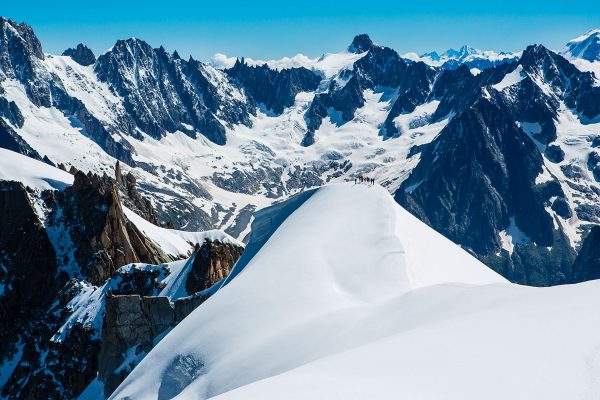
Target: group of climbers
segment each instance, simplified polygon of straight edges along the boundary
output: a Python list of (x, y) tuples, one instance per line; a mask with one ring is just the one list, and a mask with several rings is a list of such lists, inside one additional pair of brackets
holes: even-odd
[(355, 180), (355, 184), (360, 183), (365, 183), (370, 185), (374, 185), (375, 183), (375, 179), (373, 178), (371, 178), (360, 175), (361, 176), (356, 177)]

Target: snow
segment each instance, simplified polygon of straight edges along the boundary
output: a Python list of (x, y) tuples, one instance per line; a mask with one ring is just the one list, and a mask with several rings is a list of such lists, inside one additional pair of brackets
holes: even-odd
[(582, 42), (589, 38), (591, 36), (596, 35), (600, 35), (600, 29), (593, 29), (584, 34), (577, 37), (569, 41), (568, 44), (574, 44)]
[[(471, 302), (470, 296), (486, 287), (511, 286), (501, 277), (397, 205), (384, 188), (348, 183), (326, 186), (302, 201), (295, 211), (282, 213), (285, 219), (241, 271), (226, 285), (176, 327), (154, 348), (116, 391), (111, 398), (151, 399), (166, 393), (181, 399), (203, 399), (328, 358), (345, 351), (357, 350), (400, 331), (416, 329), (430, 318), (438, 317), (443, 320), (458, 312), (446, 307), (449, 302), (455, 302), (468, 310), (485, 304)], [(376, 383), (377, 375), (363, 371), (364, 376)], [(419, 293), (432, 293), (418, 302)], [(268, 398), (268, 392), (249, 398)], [(262, 218), (270, 219), (274, 215), (267, 213)], [(401, 356), (394, 362), (403, 363)], [(456, 297), (469, 301), (461, 303)], [(258, 215), (255, 224), (261, 225)], [(268, 227), (261, 232), (272, 232)]]
[[(262, 380), (216, 397), (220, 399), (372, 399), (410, 398), (427, 400), (450, 399), (472, 400), (595, 399), (600, 390), (598, 375), (600, 368), (600, 341), (595, 334), (600, 324), (600, 316), (594, 308), (600, 298), (598, 280), (582, 284), (539, 289), (505, 285), (472, 287), (444, 286), (424, 289), (384, 306), (378, 320), (357, 318), (357, 326), (378, 322), (377, 329), (388, 329), (388, 334), (363, 346), (314, 361), (291, 371)], [(194, 394), (187, 389), (178, 399), (194, 398)]]
[(81, 170), (99, 173), (112, 173), (116, 160), (105, 153), (100, 146), (91, 139), (78, 121), (68, 118), (59, 110), (55, 108), (38, 107), (31, 103), (27, 97), (25, 89), (19, 82), (12, 80), (2, 81), (2, 86), (6, 91), (6, 100), (15, 101), (25, 120), (24, 127), (15, 129), (26, 142), (42, 156), (46, 156), (54, 163), (62, 163), (66, 165), (74, 165)]
[(515, 246), (523, 246), (529, 244), (531, 240), (516, 224), (514, 217), (510, 217), (510, 226), (505, 230), (499, 232), (500, 240), (501, 238), (502, 247), (508, 251), (512, 255)]
[(498, 91), (501, 91), (518, 83), (524, 79), (523, 70), (522, 66), (520, 65), (511, 72), (505, 75), (503, 79), (498, 83), (491, 86)]
[(593, 73), (595, 78), (595, 82), (594, 86), (600, 86), (600, 61), (591, 62), (587, 60), (578, 58), (567, 57), (570, 62), (581, 71), (585, 72), (589, 72)]
[(420, 61), (432, 66), (439, 67), (451, 60), (457, 60), (462, 63), (473, 62), (479, 60), (487, 60), (491, 62), (500, 62), (506, 60), (516, 60), (520, 55), (519, 53), (505, 52), (498, 53), (490, 50), (482, 51), (468, 47), (466, 47), (465, 52), (461, 54), (462, 48), (461, 51), (450, 49), (439, 55), (439, 58), (433, 58), (428, 54), (419, 55), (414, 52), (409, 52), (402, 55), (402, 57), (416, 62)]
[(74, 177), (70, 174), (45, 163), (6, 149), (0, 148), (0, 180), (19, 181), (25, 185), (33, 189), (41, 190), (54, 189), (61, 190), (68, 186), (72, 185)]
[(63, 84), (68, 94), (81, 100), (89, 111), (103, 122), (108, 124), (118, 122), (115, 118), (119, 115), (124, 115), (125, 111), (121, 104), (121, 98), (116, 95), (111, 91), (106, 83), (98, 81), (93, 70), (93, 66), (82, 66), (68, 56), (59, 56), (47, 55), (44, 61), (50, 72), (58, 76)]

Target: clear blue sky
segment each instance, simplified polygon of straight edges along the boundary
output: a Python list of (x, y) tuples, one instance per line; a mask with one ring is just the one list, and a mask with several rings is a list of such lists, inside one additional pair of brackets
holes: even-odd
[(32, 25), (47, 52), (55, 54), (82, 41), (97, 53), (105, 51), (119, 38), (138, 37), (157, 47), (162, 44), (170, 51), (177, 49), (182, 56), (190, 54), (201, 60), (208, 60), (215, 52), (257, 58), (274, 58), (301, 53), (312, 56), (344, 49), (356, 33), (368, 33), (375, 42), (392, 47), (400, 52), (441, 50), (466, 44), (482, 49), (519, 50), (532, 43), (541, 43), (551, 48), (561, 48), (566, 41), (591, 29), (600, 27), (600, 1), (511, 0), (445, 1), (438, 0), (386, 1), (363, 0), (329, 1), (302, 0), (256, 1), (219, 0), (205, 1), (175, 0), (152, 1), (78, 0), (7, 0), (0, 7), (1, 15)]

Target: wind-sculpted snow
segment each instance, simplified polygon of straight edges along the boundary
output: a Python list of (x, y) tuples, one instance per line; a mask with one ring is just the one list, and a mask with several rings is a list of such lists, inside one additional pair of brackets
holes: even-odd
[[(282, 373), (310, 362), (373, 342), (389, 334), (397, 322), (390, 322), (391, 304), (398, 303), (416, 289), (449, 284), (467, 288), (473, 285), (505, 284), (505, 280), (398, 206), (382, 187), (348, 183), (320, 188), (290, 214), (286, 207), (279, 208), (286, 218), (241, 272), (165, 337), (116, 391), (111, 398), (156, 398), (162, 392), (180, 398), (207, 398), (250, 383)], [(185, 374), (194, 378), (182, 388), (181, 379), (169, 385), (173, 371), (191, 364), (196, 365)], [(276, 220), (278, 215), (264, 214), (264, 218)], [(257, 240), (262, 241), (260, 231)]]

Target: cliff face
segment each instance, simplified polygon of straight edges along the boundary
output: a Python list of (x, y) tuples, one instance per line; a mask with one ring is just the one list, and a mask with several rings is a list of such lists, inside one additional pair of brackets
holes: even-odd
[[(102, 308), (103, 299), (101, 286), (116, 276), (118, 282), (113, 285), (117, 292), (149, 295), (160, 289), (157, 280), (158, 274), (167, 275), (168, 271), (159, 270), (140, 274), (114, 274), (121, 266), (132, 263), (160, 264), (170, 259), (124, 215), (117, 182), (105, 176), (88, 174), (72, 169), (74, 184), (63, 190), (47, 190), (42, 192), (24, 187), (20, 182), (0, 181), (0, 211), (4, 217), (0, 221), (0, 346), (0, 364), (15, 366), (10, 370), (3, 369), (2, 376), (6, 381), (1, 390), (0, 398), (28, 398), (33, 399), (76, 398), (97, 375), (101, 338), (102, 315), (80, 322), (78, 317), (73, 317), (80, 301), (91, 308), (82, 315), (98, 313)], [(125, 189), (151, 213), (152, 205), (137, 193), (133, 176), (127, 174), (123, 180)], [(157, 320), (162, 315), (155, 308), (147, 307), (145, 311), (150, 317), (151, 326), (157, 326), (153, 333), (163, 330)]]
[(111, 180), (107, 177), (102, 177), (77, 171), (75, 175), (73, 186), (56, 195), (56, 206), (55, 211), (51, 217), (56, 224), (66, 224), (75, 249), (75, 259), (80, 266), (83, 274), (92, 284), (99, 285), (104, 283), (120, 266), (131, 263), (142, 262), (152, 264), (159, 264), (169, 259), (134, 226), (125, 216), (117, 189)]
[(197, 249), (191, 271), (186, 280), (186, 289), (188, 293), (195, 293), (209, 288), (217, 282), (228, 276), (235, 263), (241, 256), (244, 249), (234, 244), (217, 241), (213, 241), (206, 239), (202, 245)]
[(56, 255), (45, 229), (36, 212), (27, 190), (21, 183), (0, 181), (0, 211), (2, 215), (0, 221), (0, 360), (14, 353), (18, 333), (27, 327), (49, 307), (54, 297), (66, 279), (57, 276), (57, 268)]

